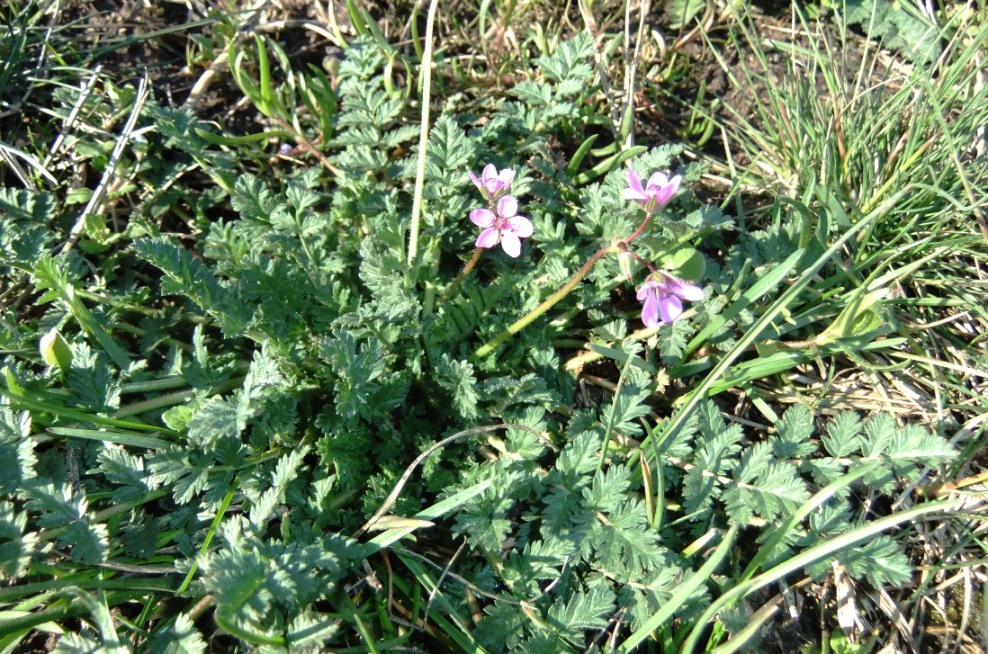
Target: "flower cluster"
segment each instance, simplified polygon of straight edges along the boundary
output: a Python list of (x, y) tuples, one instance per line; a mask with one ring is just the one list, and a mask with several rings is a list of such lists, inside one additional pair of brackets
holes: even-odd
[[(655, 328), (662, 322), (668, 324), (678, 319), (684, 312), (683, 301), (697, 302), (703, 299), (704, 291), (700, 286), (677, 277), (663, 270), (658, 270), (632, 250), (630, 245), (646, 228), (653, 214), (669, 203), (679, 190), (683, 180), (681, 175), (669, 176), (662, 172), (653, 172), (644, 185), (633, 169), (627, 172), (628, 186), (621, 193), (625, 200), (637, 203), (645, 212), (645, 218), (634, 232), (610, 248), (616, 247), (623, 257), (628, 254), (649, 269), (650, 274), (637, 293), (637, 299), (643, 303), (642, 320), (646, 327)], [(519, 202), (510, 194), (515, 172), (510, 169), (498, 170), (492, 163), (484, 167), (480, 176), (470, 172), (470, 178), (488, 204), (487, 208), (474, 209), (469, 213), (470, 220), (482, 230), (476, 240), (477, 251), (465, 268), (458, 281), (472, 268), (482, 249), (492, 248), (500, 244), (507, 255), (514, 258), (521, 254), (521, 239), (529, 237), (533, 234), (533, 225), (527, 217), (518, 214)], [(590, 267), (609, 249), (605, 248), (594, 255), (574, 278), (555, 295), (519, 323), (526, 324), (562, 297), (588, 272)], [(486, 348), (496, 346), (496, 340)]]
[(470, 214), (470, 220), (482, 230), (476, 241), (477, 248), (491, 248), (500, 243), (506, 254), (514, 258), (519, 256), (521, 251), (521, 239), (531, 236), (534, 230), (531, 221), (526, 217), (518, 214), (518, 201), (510, 195), (510, 186), (516, 174), (512, 169), (505, 169), (499, 172), (493, 164), (488, 164), (483, 170), (479, 179), (472, 171), (469, 176), (489, 204), (488, 208), (474, 209)]
[[(703, 289), (696, 284), (680, 279), (665, 271), (656, 270), (645, 261), (651, 273), (645, 282), (638, 290), (637, 299), (643, 302), (642, 319), (645, 326), (651, 328), (657, 327), (660, 321), (668, 324), (678, 319), (683, 312), (683, 301), (701, 301), (704, 296)], [(683, 179), (679, 174), (670, 178), (665, 173), (659, 172), (652, 173), (645, 186), (634, 170), (628, 169), (628, 187), (621, 192), (624, 199), (638, 203), (649, 216), (666, 205), (677, 194)], [(641, 226), (632, 236), (637, 236), (642, 230)]]

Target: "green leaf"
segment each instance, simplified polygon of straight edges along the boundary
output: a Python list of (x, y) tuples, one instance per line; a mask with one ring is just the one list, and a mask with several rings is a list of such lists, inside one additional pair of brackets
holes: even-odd
[(74, 346), (71, 369), (66, 377), (67, 386), (76, 394), (80, 407), (99, 413), (111, 413), (119, 407), (119, 384), (112, 379), (112, 370), (106, 358), (93, 350), (85, 343), (79, 343)]
[(466, 135), (453, 118), (448, 115), (442, 115), (429, 132), (428, 147), (426, 155), (426, 171), (429, 178), (455, 183), (465, 180), (465, 171), (474, 157), (475, 145)]
[(275, 508), (285, 500), (285, 494), (289, 485), (296, 477), (299, 469), (302, 465), (304, 457), (308, 454), (308, 447), (301, 447), (278, 459), (276, 467), (270, 478), (270, 483), (261, 495), (251, 506), (249, 517), (251, 523), (261, 532), (273, 515)]
[(155, 484), (169, 486), (175, 501), (181, 504), (187, 504), (204, 491), (209, 480), (209, 474), (212, 463), (210, 459), (198, 453), (190, 454), (188, 450), (177, 448), (167, 450), (159, 450), (150, 457), (147, 464), (152, 473), (151, 482)]
[(876, 587), (901, 586), (910, 582), (913, 576), (913, 569), (899, 545), (888, 536), (880, 535), (873, 539), (841, 551), (837, 556), (824, 559), (809, 567), (808, 572), (819, 580), (829, 574), (834, 559), (845, 568), (846, 572), (857, 581), (867, 581)]
[(618, 510), (624, 504), (630, 484), (630, 472), (626, 467), (614, 465), (605, 471), (599, 471), (595, 474), (591, 487), (582, 489), (583, 497), (587, 500), (588, 506), (594, 510), (606, 512)]
[(772, 460), (771, 446), (763, 441), (745, 451), (734, 474), (735, 483), (726, 489), (723, 496), (726, 510), (731, 520), (744, 526), (750, 524), (752, 516), (756, 516), (768, 522), (775, 522), (781, 517), (787, 517), (811, 497), (806, 483), (800, 478), (796, 467), (789, 463)]
[(211, 270), (200, 260), (184, 249), (164, 238), (138, 240), (133, 245), (135, 252), (142, 258), (162, 270), (165, 276), (161, 284), (161, 293), (183, 295), (196, 303), (216, 319), (227, 335), (232, 336), (240, 335), (245, 329), (249, 318), (248, 308), (238, 300), (233, 292), (222, 285)]
[(338, 329), (334, 338), (324, 340), (320, 347), (320, 356), (331, 365), (336, 377), (335, 388), (336, 393), (335, 400), (338, 411), (345, 419), (360, 416), (371, 419), (375, 416), (375, 408), (370, 401), (380, 388), (376, 380), (384, 373), (385, 367), (383, 350), (377, 341), (373, 340), (362, 348), (358, 348), (357, 341), (352, 334), (345, 330)]
[(104, 645), (98, 640), (92, 638), (88, 635), (69, 632), (59, 638), (52, 650), (53, 654), (97, 654), (106, 651)]
[(0, 478), (0, 496), (11, 497), (29, 484), (29, 480), (36, 478), (35, 468), (37, 461), (34, 450), (35, 440), (30, 438), (31, 424), (30, 414), (26, 412), (17, 413), (7, 408), (0, 408), (0, 461), (4, 461), (4, 470)]
[(600, 434), (595, 431), (585, 431), (578, 434), (570, 440), (560, 454), (556, 464), (556, 471), (560, 476), (564, 485), (574, 489), (586, 483), (585, 477), (596, 471), (598, 460), (598, 453), (602, 443)]
[(681, 361), (686, 350), (688, 337), (691, 332), (692, 328), (687, 320), (677, 320), (672, 323), (661, 323), (658, 330), (659, 342), (662, 360), (665, 364), (675, 364)]
[(484, 609), (484, 617), (480, 622), (475, 633), (477, 640), (487, 649), (493, 652), (502, 652), (508, 649), (514, 650), (521, 641), (526, 631), (525, 627), (532, 623), (518, 606), (501, 602), (496, 602)]
[(691, 28), (694, 24), (694, 20), (701, 10), (707, 6), (704, 0), (670, 0), (665, 6), (665, 14), (669, 19), (669, 27), (672, 29)]
[(131, 455), (127, 451), (120, 447), (105, 444), (98, 454), (99, 469), (110, 482), (119, 486), (113, 492), (113, 503), (118, 504), (125, 504), (141, 497), (151, 490), (148, 481), (149, 474), (145, 467), (143, 458)]
[(913, 569), (899, 545), (889, 537), (883, 535), (842, 552), (839, 559), (851, 576), (857, 579), (867, 578), (874, 587), (902, 586), (912, 580)]
[(443, 352), (440, 356), (435, 369), (436, 381), (440, 386), (452, 393), (454, 407), (459, 416), (466, 420), (472, 420), (479, 415), (477, 406), (478, 398), (476, 387), (477, 381), (473, 365), (466, 361), (455, 360)]
[(92, 522), (87, 512), (88, 502), (84, 494), (75, 495), (69, 486), (64, 484), (49, 484), (37, 485), (25, 490), (24, 495), (28, 498), (27, 509), (41, 513), (37, 519), (37, 525), (43, 528), (60, 530), (57, 540), (59, 547), (70, 549), (73, 557), (82, 563), (101, 563), (105, 561), (109, 550), (108, 530), (105, 525)]
[(236, 402), (217, 396), (210, 398), (197, 408), (188, 422), (188, 440), (196, 449), (209, 450), (215, 449), (225, 442), (239, 442), (241, 433), (246, 426), (246, 421), (239, 410)]
[(936, 60), (940, 55), (942, 46), (939, 40), (941, 36), (936, 26), (929, 24), (916, 9), (903, 8), (900, 3), (887, 0), (848, 0), (845, 9), (848, 23), (860, 25), (872, 39), (881, 40), (886, 48), (898, 50), (917, 63), (924, 63)]
[(516, 98), (530, 106), (537, 107), (541, 107), (548, 106), (552, 100), (552, 89), (547, 85), (542, 85), (530, 80), (523, 80), (514, 86), (511, 91)]
[(27, 525), (28, 517), (26, 512), (15, 512), (14, 504), (4, 501), (0, 501), (0, 580), (14, 580), (27, 572), (27, 568), (39, 545), (37, 533), (27, 531)]
[(148, 641), (146, 651), (150, 654), (203, 654), (207, 649), (206, 641), (198, 631), (189, 617), (184, 613), (179, 613), (173, 621), (169, 621), (164, 628), (157, 629)]
[(580, 32), (576, 37), (566, 40), (559, 44), (551, 55), (541, 55), (537, 61), (537, 68), (550, 79), (556, 82), (563, 82), (569, 80), (577, 82), (586, 88), (587, 84), (593, 76), (593, 70), (588, 62), (593, 57), (595, 45), (593, 40), (586, 32)]
[(48, 193), (22, 189), (0, 188), (0, 214), (7, 220), (23, 221), (30, 224), (47, 225), (55, 218), (55, 197)]
[(638, 423), (638, 419), (648, 415), (652, 409), (644, 402), (652, 396), (651, 381), (648, 374), (640, 368), (627, 363), (623, 368), (624, 377), (620, 385), (619, 392), (613, 397), (611, 413), (607, 422), (611, 429), (621, 434), (632, 436), (638, 436), (641, 432), (641, 428)]
[(781, 421), (777, 424), (778, 434), (776, 438), (772, 439), (772, 446), (775, 456), (785, 459), (792, 459), (806, 457), (816, 452), (817, 446), (810, 441), (814, 431), (813, 416), (809, 409), (802, 405), (795, 405), (786, 410)]
[(630, 582), (641, 577), (644, 573), (665, 564), (664, 549), (660, 547), (657, 533), (649, 529), (644, 503), (626, 499), (602, 517), (597, 516), (590, 531), (590, 550), (596, 565), (606, 570), (622, 573)]
[(580, 592), (574, 593), (566, 600), (561, 599), (556, 601), (548, 612), (547, 619), (548, 623), (570, 638), (583, 642), (581, 630), (600, 630), (608, 625), (608, 617), (614, 609), (615, 597), (608, 589), (601, 587), (596, 587), (588, 592)]
[(835, 457), (845, 457), (859, 450), (864, 446), (861, 438), (862, 430), (862, 423), (858, 413), (851, 411), (842, 411), (834, 417), (827, 427), (827, 432), (822, 438), (823, 443), (828, 452)]

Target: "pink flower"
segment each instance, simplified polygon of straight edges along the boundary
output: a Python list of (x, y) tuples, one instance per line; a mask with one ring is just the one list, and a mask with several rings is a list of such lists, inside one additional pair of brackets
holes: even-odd
[(682, 300), (695, 301), (703, 300), (704, 294), (703, 289), (692, 283), (677, 278), (670, 274), (661, 271), (649, 278), (638, 291), (637, 299), (644, 302), (642, 313), (642, 320), (646, 327), (652, 328), (657, 327), (660, 319), (666, 323), (672, 323), (682, 314), (683, 310)]
[(480, 191), (486, 200), (493, 202), (502, 196), (507, 195), (510, 191), (510, 186), (515, 176), (515, 171), (511, 169), (504, 169), (499, 173), (494, 164), (489, 164), (484, 167), (480, 179), (471, 171), (469, 174), (471, 179)]
[(633, 170), (628, 169), (628, 188), (623, 190), (622, 197), (626, 200), (638, 202), (646, 212), (651, 213), (662, 207), (669, 202), (679, 189), (683, 176), (677, 175), (669, 179), (664, 173), (656, 172), (649, 177), (647, 184), (643, 189), (641, 180)]
[(525, 216), (517, 215), (518, 205), (517, 200), (509, 195), (498, 199), (495, 212), (488, 209), (476, 209), (470, 212), (470, 220), (483, 230), (476, 241), (476, 246), (482, 248), (492, 248), (500, 242), (506, 254), (512, 257), (519, 256), (521, 249), (521, 239), (533, 235), (533, 225)]

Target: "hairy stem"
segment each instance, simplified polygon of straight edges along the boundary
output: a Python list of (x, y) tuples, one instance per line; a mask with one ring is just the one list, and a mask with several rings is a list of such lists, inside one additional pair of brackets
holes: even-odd
[(514, 323), (495, 338), (477, 350), (472, 358), (477, 360), (486, 356), (509, 338), (523, 329), (563, 299), (590, 271), (597, 262), (606, 254), (620, 251), (620, 247), (616, 245), (608, 245), (594, 253), (588, 260), (574, 275), (570, 280), (535, 309)]
[[(506, 340), (523, 329), (561, 300), (589, 273), (592, 268), (605, 254), (625, 252), (629, 253), (641, 262), (654, 273), (654, 268), (639, 256), (629, 249), (630, 243), (642, 233), (649, 223), (652, 217), (651, 212), (646, 212), (644, 219), (637, 229), (628, 236), (614, 244), (602, 248), (592, 255), (567, 283), (531, 312), (514, 323), (495, 338), (477, 350), (472, 357), (475, 360), (485, 357)], [(450, 290), (468, 273), (471, 267), (469, 261), (461, 276), (451, 285)], [(480, 256), (475, 251), (474, 258)]]
[(469, 274), (475, 266), (483, 252), (483, 248), (477, 247), (459, 274), (450, 285), (441, 297), (438, 303), (442, 304), (449, 300), (464, 280)]

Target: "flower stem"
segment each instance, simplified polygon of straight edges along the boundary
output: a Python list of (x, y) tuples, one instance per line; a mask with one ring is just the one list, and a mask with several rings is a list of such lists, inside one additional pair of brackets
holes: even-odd
[(445, 303), (454, 293), (467, 276), (475, 266), (483, 252), (483, 248), (477, 247), (471, 257), (467, 262), (464, 267), (440, 298), (439, 304)]
[(627, 246), (641, 234), (649, 223), (652, 217), (651, 213), (646, 211), (645, 217), (643, 221), (635, 231), (620, 242), (625, 246)]
[(627, 239), (618, 243), (617, 246), (622, 253), (626, 253), (630, 255), (646, 268), (653, 274), (657, 272), (654, 266), (648, 261), (632, 250), (628, 245), (628, 241)]
[(595, 252), (588, 260), (573, 276), (567, 283), (554, 293), (535, 309), (514, 323), (492, 340), (477, 350), (472, 358), (476, 360), (485, 357), (509, 338), (523, 329), (565, 297), (590, 271), (597, 262), (606, 254), (620, 251), (620, 245), (608, 245)]
[[(629, 246), (646, 228), (652, 217), (652, 213), (646, 211), (644, 219), (635, 231), (625, 238), (611, 245), (605, 246), (592, 255), (588, 260), (563, 287), (558, 290), (535, 309), (514, 323), (495, 338), (477, 350), (471, 359), (478, 360), (486, 356), (509, 338), (523, 329), (561, 300), (589, 273), (592, 268), (605, 254), (625, 252), (630, 254), (654, 273), (655, 268), (631, 250)], [(471, 268), (469, 261), (464, 270), (443, 297), (445, 299)], [(479, 256), (476, 252), (474, 257)]]

